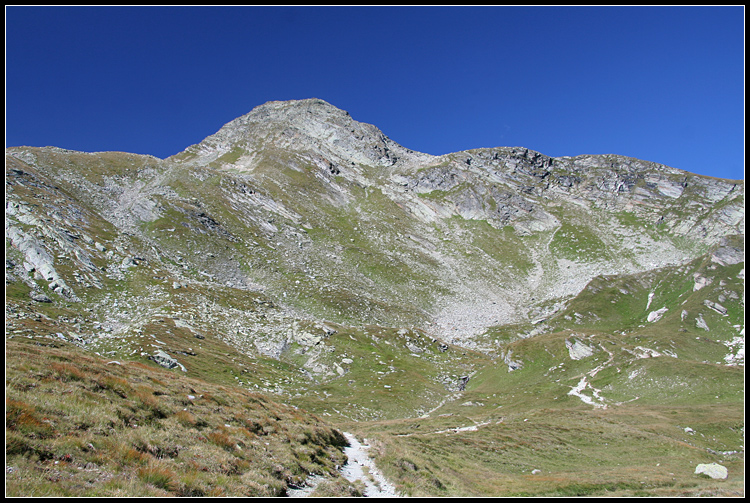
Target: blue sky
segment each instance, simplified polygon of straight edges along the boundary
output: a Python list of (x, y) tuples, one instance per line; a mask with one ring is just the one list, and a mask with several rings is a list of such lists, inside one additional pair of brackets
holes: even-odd
[(393, 140), (409, 148), (436, 155), (479, 147), (524, 146), (550, 156), (610, 153), (631, 156), (706, 175), (744, 180), (744, 7), (88, 7), (6, 7), (6, 146), (53, 146), (86, 151), (116, 150), (167, 157), (217, 131), (222, 125), (267, 101), (317, 97), (349, 112), (355, 120), (374, 124)]

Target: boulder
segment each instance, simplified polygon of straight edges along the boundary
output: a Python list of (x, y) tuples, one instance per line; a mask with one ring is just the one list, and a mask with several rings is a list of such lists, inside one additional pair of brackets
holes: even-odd
[(154, 361), (161, 366), (170, 369), (172, 369), (179, 366), (185, 373), (187, 369), (176, 360), (165, 352), (159, 349), (154, 355), (147, 357), (151, 360)]
[(510, 350), (506, 353), (504, 350), (501, 354), (501, 358), (508, 367), (509, 372), (522, 368), (523, 366), (522, 362), (518, 361), (514, 361), (512, 358), (512, 350)]
[(658, 310), (654, 311), (653, 311), (648, 314), (647, 321), (653, 323), (661, 319), (662, 317), (668, 310), (666, 307), (664, 307)]
[(407, 342), (406, 345), (407, 349), (412, 353), (418, 354), (424, 352), (421, 348), (410, 342)]
[(727, 309), (723, 306), (720, 304), (711, 301), (706, 299), (705, 301), (704, 299), (704, 305), (709, 308), (724, 316), (727, 316)]
[(31, 291), (30, 294), (31, 299), (37, 302), (51, 303), (51, 299), (45, 294), (41, 292), (35, 291)]
[(716, 463), (712, 463), (708, 464), (697, 464), (694, 474), (704, 474), (714, 479), (726, 479), (728, 475), (727, 468), (723, 466)]
[(295, 341), (304, 346), (313, 346), (319, 344), (323, 339), (323, 337), (319, 335), (315, 335), (304, 331), (294, 334)]
[(470, 379), (470, 376), (460, 376), (458, 379), (458, 387), (459, 391), (461, 391), (465, 390), (466, 385)]
[(710, 330), (707, 324), (703, 318), (701, 313), (700, 313), (696, 319), (696, 327), (701, 328), (707, 331), (711, 331)]
[(321, 323), (321, 327), (325, 334), (329, 336), (332, 335), (336, 334), (338, 332), (336, 330), (326, 325), (322, 324)]
[(712, 279), (701, 276), (697, 271), (693, 276), (695, 283), (692, 291), (697, 291), (706, 286), (712, 283)]
[(593, 355), (594, 352), (592, 348), (585, 344), (577, 340), (571, 342), (568, 338), (565, 342), (566, 346), (568, 349), (570, 358), (574, 360), (578, 360)]
[(121, 268), (126, 269), (137, 265), (137, 263), (134, 259), (133, 257), (125, 257), (122, 262)]

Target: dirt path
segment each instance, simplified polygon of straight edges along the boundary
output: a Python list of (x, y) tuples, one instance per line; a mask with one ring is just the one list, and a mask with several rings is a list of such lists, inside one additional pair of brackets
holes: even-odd
[[(367, 452), (371, 448), (369, 444), (359, 442), (353, 434), (347, 432), (343, 432), (350, 445), (343, 450), (349, 460), (340, 470), (342, 475), (351, 482), (359, 480), (365, 485), (365, 497), (400, 497), (394, 486), (387, 481), (377, 468)], [(298, 489), (292, 489), (287, 492), (290, 497), (307, 497), (312, 493), (317, 485), (326, 478), (321, 476), (312, 476), (305, 482), (305, 486)]]
[(344, 450), (349, 460), (346, 465), (342, 468), (342, 475), (351, 482), (361, 480), (366, 486), (365, 496), (372, 497), (396, 497), (400, 496), (393, 485), (389, 483), (377, 468), (367, 452), (371, 446), (367, 443), (363, 444), (358, 441), (355, 436), (345, 431), (344, 435), (351, 445)]

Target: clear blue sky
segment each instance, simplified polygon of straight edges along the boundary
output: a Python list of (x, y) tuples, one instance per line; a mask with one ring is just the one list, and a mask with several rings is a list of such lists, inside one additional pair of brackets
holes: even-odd
[(744, 180), (744, 7), (114, 7), (6, 7), (6, 146), (53, 146), (86, 151), (118, 150), (167, 157), (217, 131), (222, 125), (267, 101), (317, 97), (349, 112), (355, 120), (374, 124), (393, 140), (409, 148), (436, 155), (479, 147), (524, 146), (550, 156), (614, 153), (654, 161), (695, 173)]

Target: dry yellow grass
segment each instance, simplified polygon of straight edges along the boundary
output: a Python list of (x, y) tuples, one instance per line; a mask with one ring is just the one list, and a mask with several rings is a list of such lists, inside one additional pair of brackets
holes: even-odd
[(335, 469), (345, 461), (342, 449), (346, 442), (342, 434), (311, 415), (258, 394), (172, 374), (166, 370), (137, 363), (112, 364), (59, 341), (16, 338), (6, 343), (6, 466), (6, 496), (282, 496), (290, 483), (299, 483), (312, 473), (326, 474), (343, 487), (349, 487)]

